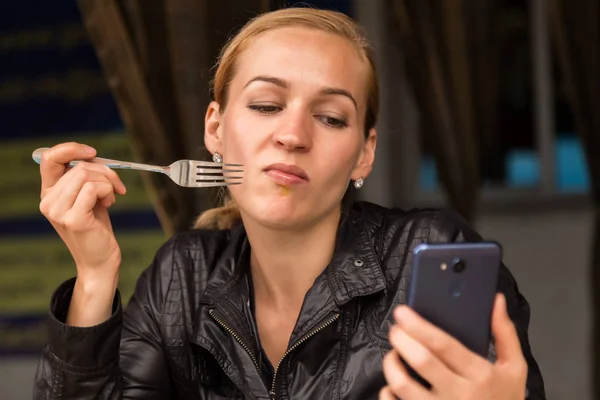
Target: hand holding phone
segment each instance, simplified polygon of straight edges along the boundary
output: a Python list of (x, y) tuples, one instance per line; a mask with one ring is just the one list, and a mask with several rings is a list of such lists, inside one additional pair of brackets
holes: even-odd
[[(502, 256), (501, 248), (497, 243), (486, 242), (480, 243), (427, 244), (418, 247), (415, 252), (408, 305), (412, 310), (403, 305), (394, 311), (396, 322), (390, 332), (390, 340), (393, 348), (383, 359), (383, 370), (388, 386), (383, 387), (379, 398), (430, 398), (433, 384), (435, 394), (443, 393), (450, 398), (458, 394), (467, 398), (479, 398), (492, 395), (493, 399), (520, 398), (527, 395), (527, 365), (516, 330), (507, 312), (505, 299), (496, 295)], [(492, 327), (496, 340), (497, 362), (491, 363), (487, 359)], [(413, 379), (403, 378), (407, 372)], [(410, 367), (413, 362), (416, 370)]]

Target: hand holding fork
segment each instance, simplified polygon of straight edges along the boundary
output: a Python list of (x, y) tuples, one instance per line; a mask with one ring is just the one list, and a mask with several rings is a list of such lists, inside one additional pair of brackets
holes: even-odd
[(114, 297), (118, 281), (118, 273), (121, 262), (121, 252), (113, 231), (107, 209), (115, 202), (115, 194), (125, 194), (126, 188), (113, 168), (139, 169), (167, 174), (178, 185), (189, 187), (217, 187), (240, 183), (242, 166), (235, 164), (219, 164), (201, 161), (181, 160), (168, 166), (162, 167), (97, 158), (95, 149), (78, 143), (63, 143), (48, 149), (39, 149), (33, 152), (33, 159), (40, 164), (41, 182), (41, 195), (40, 210), (52, 225), (68, 248), (76, 264), (77, 276), (66, 323), (78, 326), (91, 326), (100, 324), (111, 316)]

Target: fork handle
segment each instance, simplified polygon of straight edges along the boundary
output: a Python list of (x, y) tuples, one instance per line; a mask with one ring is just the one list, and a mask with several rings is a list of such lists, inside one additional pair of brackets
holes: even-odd
[[(154, 172), (169, 174), (168, 167), (157, 166), (145, 164), (123, 161), (116, 160), (98, 157), (87, 160), (73, 160), (68, 164), (71, 168), (81, 162), (89, 162), (104, 165), (112, 169), (130, 169)], [(40, 165), (43, 152), (49, 149), (48, 147), (43, 147), (35, 150), (32, 155), (33, 160)]]

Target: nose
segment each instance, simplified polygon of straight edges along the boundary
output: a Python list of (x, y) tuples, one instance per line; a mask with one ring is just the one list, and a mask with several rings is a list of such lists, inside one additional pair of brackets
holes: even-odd
[(305, 116), (299, 112), (294, 115), (289, 114), (285, 124), (278, 129), (272, 136), (272, 140), (275, 146), (288, 151), (308, 151), (312, 145), (312, 137), (310, 123), (310, 118)]

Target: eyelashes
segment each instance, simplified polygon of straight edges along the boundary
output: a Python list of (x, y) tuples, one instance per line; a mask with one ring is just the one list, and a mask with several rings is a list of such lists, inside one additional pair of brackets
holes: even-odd
[[(345, 119), (324, 115), (315, 115), (316, 119), (325, 125), (331, 128), (338, 129), (343, 129), (347, 127), (348, 123)], [(249, 109), (258, 113), (262, 115), (274, 115), (283, 110), (280, 106), (268, 104), (252, 104), (248, 106)]]
[(332, 128), (341, 129), (345, 128), (349, 125), (348, 124), (345, 120), (333, 117), (327, 116), (317, 116), (318, 119), (326, 125), (332, 127)]
[(282, 108), (278, 106), (272, 105), (249, 105), (248, 108), (261, 114), (268, 115), (272, 115), (282, 110)]

